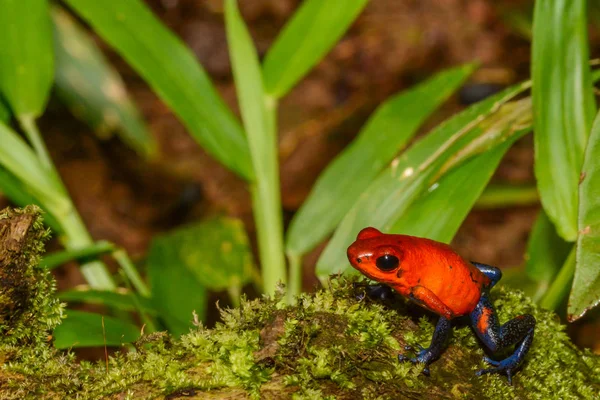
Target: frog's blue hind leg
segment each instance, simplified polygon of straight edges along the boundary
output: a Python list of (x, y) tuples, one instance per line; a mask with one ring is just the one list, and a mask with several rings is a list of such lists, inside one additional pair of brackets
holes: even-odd
[(490, 285), (486, 288), (490, 289), (501, 279), (502, 275), (501, 270), (495, 267), (471, 261), (472, 264), (491, 280)]
[[(439, 358), (445, 346), (447, 340), (452, 330), (451, 320), (440, 316), (438, 321), (429, 347), (424, 349), (422, 347), (414, 359), (401, 354), (398, 357), (399, 361), (410, 361), (413, 363), (421, 363), (425, 364), (425, 368), (423, 369), (423, 373), (428, 376), (430, 375), (429, 364)], [(413, 350), (408, 345), (405, 350)]]
[(485, 361), (493, 366), (494, 368), (478, 370), (476, 375), (480, 375), (493, 372), (504, 373), (508, 376), (509, 384), (512, 384), (512, 374), (519, 366), (523, 360), (533, 340), (534, 334), (535, 320), (533, 316), (528, 314), (518, 316), (502, 325), (499, 324), (498, 318), (489, 297), (487, 291), (482, 293), (479, 303), (476, 307), (470, 314), (471, 324), (476, 334), (491, 352), (495, 352), (507, 346), (516, 345), (515, 351), (508, 357), (500, 361), (496, 361), (484, 356)]

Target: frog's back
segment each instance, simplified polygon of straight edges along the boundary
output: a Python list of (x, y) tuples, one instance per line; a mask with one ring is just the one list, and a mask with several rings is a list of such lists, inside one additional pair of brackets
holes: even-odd
[(465, 260), (448, 245), (428, 239), (404, 235), (397, 235), (403, 243), (404, 257), (403, 263), (410, 269), (402, 277), (411, 288), (418, 285), (428, 289), (433, 293), (458, 316), (467, 314), (474, 309), (480, 298), (483, 287), (489, 284), (489, 279), (471, 263)]

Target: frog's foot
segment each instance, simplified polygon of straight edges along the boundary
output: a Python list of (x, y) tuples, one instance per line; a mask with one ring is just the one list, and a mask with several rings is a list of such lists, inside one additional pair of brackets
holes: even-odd
[[(430, 372), (429, 365), (436, 359), (434, 352), (428, 348), (424, 348), (420, 345), (417, 344), (419, 351), (417, 352), (415, 357), (409, 357), (404, 354), (399, 354), (397, 359), (401, 362), (405, 362), (408, 361), (414, 364), (420, 363), (425, 365), (425, 366), (422, 372), (425, 376), (430, 376)], [(405, 346), (404, 349), (410, 352), (414, 350), (412, 346)]]
[(508, 383), (512, 386), (512, 375), (514, 371), (518, 368), (519, 364), (519, 360), (516, 359), (516, 357), (509, 357), (506, 359), (501, 361), (497, 361), (493, 360), (486, 356), (483, 356), (484, 361), (495, 368), (484, 369), (478, 370), (476, 373), (477, 376), (490, 373), (495, 373), (506, 374), (508, 379)]
[[(357, 300), (362, 301), (366, 297), (375, 300), (387, 300), (393, 298), (393, 290), (389, 286), (381, 284), (372, 285), (363, 283), (354, 283), (353, 286), (356, 294), (355, 296)], [(359, 288), (365, 289), (357, 293), (356, 293)]]

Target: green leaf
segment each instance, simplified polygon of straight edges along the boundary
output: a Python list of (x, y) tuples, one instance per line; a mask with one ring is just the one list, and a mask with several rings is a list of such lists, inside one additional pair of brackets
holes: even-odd
[(279, 35), (267, 54), (264, 63), (265, 86), (268, 94), (277, 98), (284, 96), (313, 66), (319, 62), (341, 37), (365, 6), (369, 0), (305, 0)]
[(200, 145), (226, 166), (246, 179), (252, 178), (250, 155), (244, 134), (238, 122), (218, 94), (206, 73), (183, 42), (164, 26), (140, 0), (65, 0), (70, 7), (93, 27), (95, 31), (115, 49), (148, 83), (161, 98), (180, 118)]
[(290, 225), (287, 239), (286, 252), (291, 255), (305, 254), (332, 232), (366, 187), (408, 142), (428, 116), (456, 90), (473, 71), (474, 65), (466, 65), (442, 72), (415, 87), (394, 96), (379, 106), (357, 137), (327, 168), (320, 176), (307, 199), (296, 214)]
[[(126, 311), (137, 312), (137, 305), (132, 293), (126, 290), (118, 292), (105, 290), (97, 290), (87, 287), (83, 288), (78, 288), (58, 293), (58, 296), (61, 301), (75, 303), (82, 303), (103, 305)], [(139, 296), (137, 300), (141, 304), (142, 310), (147, 313), (156, 314), (157, 312), (150, 300)]]
[(116, 250), (116, 246), (110, 242), (104, 241), (99, 241), (89, 246), (77, 249), (55, 252), (44, 256), (40, 262), (40, 264), (50, 270), (58, 267), (70, 261), (93, 258), (112, 252)]
[(468, 160), (463, 164), (449, 172), (431, 186), (416, 199), (390, 229), (390, 233), (396, 233), (424, 237), (434, 240), (449, 243), (490, 180), (505, 153), (515, 141), (526, 132), (525, 130), (511, 137), (507, 141), (484, 153)]
[(2, 100), (2, 98), (0, 98), (0, 122), (7, 123), (9, 122), (10, 116), (11, 115), (9, 110)]
[(0, 122), (0, 161), (0, 165), (17, 178), (29, 193), (35, 197), (45, 209), (57, 216), (67, 214), (71, 206), (69, 199), (65, 197), (62, 187), (41, 164), (39, 160), (29, 146), (18, 135), (2, 122)]
[(330, 274), (346, 270), (348, 266), (344, 250), (355, 238), (357, 233), (363, 228), (369, 225), (387, 232), (410, 205), (432, 181), (448, 170), (474, 155), (485, 151), (530, 126), (531, 110), (529, 98), (508, 104), (504, 104), (529, 86), (526, 82), (508, 89), (472, 106), (443, 123), (397, 158), (390, 165), (373, 183), (366, 188), (352, 208), (345, 216), (317, 263), (317, 275), (323, 279)]
[(131, 323), (125, 322), (115, 318), (98, 314), (72, 310), (68, 310), (66, 317), (63, 321), (54, 331), (54, 346), (59, 349), (65, 349), (81, 347), (110, 346), (120, 346), (134, 341), (140, 337), (140, 329)]
[(36, 117), (42, 114), (48, 98), (53, 79), (53, 38), (47, 0), (3, 0), (0, 15), (0, 37), (2, 41), (0, 48), (0, 90), (15, 115), (19, 117)]
[(486, 188), (474, 206), (479, 209), (494, 209), (518, 206), (527, 206), (539, 204), (539, 195), (537, 188), (534, 184), (489, 184)]
[(600, 114), (595, 120), (586, 151), (582, 172), (582, 180), (579, 186), (579, 234), (577, 242), (576, 265), (574, 280), (569, 300), (568, 310), (569, 320), (573, 321), (581, 317), (590, 309), (598, 305), (600, 301), (600, 176)]
[(534, 115), (535, 171), (543, 207), (556, 226), (559, 234), (567, 241), (574, 241), (577, 237), (577, 194), (580, 170), (583, 163), (585, 145), (592, 125), (595, 109), (589, 62), (585, 0), (537, 0), (535, 4), (532, 57), (532, 68)]
[(206, 301), (206, 289), (221, 290), (228, 289), (239, 292), (241, 286), (250, 280), (253, 267), (251, 254), (247, 237), (240, 221), (228, 218), (217, 218), (199, 223), (153, 238), (148, 257), (148, 273), (152, 290), (153, 303), (165, 321), (170, 331), (179, 334), (187, 332), (191, 326), (192, 311), (196, 311), (201, 319), (204, 314)]
[(572, 245), (566, 242), (557, 234), (556, 229), (545, 212), (541, 210), (532, 229), (527, 246), (525, 271), (527, 275), (536, 285), (534, 289), (530, 295), (534, 301), (539, 301), (544, 295), (555, 277), (566, 260), (569, 253), (571, 251)]
[[(4, 167), (0, 166), (0, 192), (1, 192), (16, 205), (23, 207), (27, 205), (34, 204), (41, 205), (41, 204), (30, 191), (16, 176), (5, 169)], [(45, 225), (52, 227), (53, 233), (63, 233), (63, 230), (56, 218), (51, 213), (47, 212), (43, 215)]]
[(116, 131), (123, 141), (143, 156), (150, 157), (156, 153), (156, 143), (148, 131), (135, 105), (130, 99), (120, 75), (107, 61), (89, 34), (67, 13), (61, 7), (53, 7), (52, 14), (54, 24), (56, 69), (55, 82), (58, 96), (71, 110), (74, 115), (86, 122), (97, 131), (99, 137), (106, 139)]

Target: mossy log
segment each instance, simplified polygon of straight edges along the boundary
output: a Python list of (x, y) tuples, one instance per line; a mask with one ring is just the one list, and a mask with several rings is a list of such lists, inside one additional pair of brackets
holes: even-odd
[(446, 351), (431, 367), (431, 378), (421, 375), (422, 366), (398, 362), (397, 355), (405, 345), (427, 345), (433, 331), (434, 317), (399, 299), (388, 304), (355, 300), (352, 284), (353, 278), (333, 278), (328, 289), (302, 295), (294, 306), (286, 305), (283, 295), (243, 302), (239, 308), (222, 311), (222, 322), (211, 330), (198, 325), (182, 338), (174, 338), (165, 333), (145, 334), (132, 346), (105, 361), (77, 363), (72, 353), (55, 350), (52, 345), (52, 329), (61, 321), (63, 310), (55, 296), (53, 283), (47, 271), (37, 265), (46, 231), (42, 225), (38, 210), (34, 207), (23, 210), (5, 210), (0, 213), (0, 360), (0, 399), (54, 399), (73, 398), (144, 399), (148, 398), (183, 399), (237, 399), (252, 398), (275, 399), (446, 399), (457, 398), (480, 399), (540, 399), (597, 398), (600, 391), (600, 358), (577, 348), (571, 343), (554, 314), (539, 309), (521, 294), (499, 289), (494, 291), (494, 301), (502, 321), (520, 313), (532, 313), (538, 321), (533, 345), (522, 368), (515, 376), (513, 386), (509, 386), (505, 377), (497, 375), (475, 376), (474, 371), (484, 366), (482, 349), (468, 326), (457, 326)]

